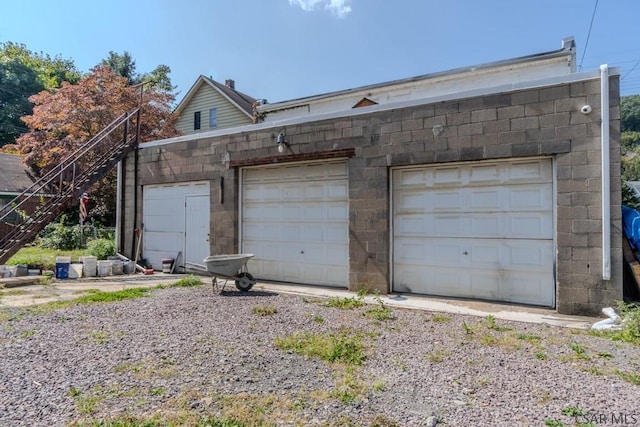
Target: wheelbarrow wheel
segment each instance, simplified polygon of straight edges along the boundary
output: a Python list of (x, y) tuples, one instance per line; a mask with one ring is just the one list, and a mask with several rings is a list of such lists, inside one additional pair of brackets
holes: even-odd
[(236, 277), (235, 285), (237, 289), (243, 292), (246, 292), (250, 290), (255, 282), (254, 277), (250, 273), (246, 272), (240, 272)]

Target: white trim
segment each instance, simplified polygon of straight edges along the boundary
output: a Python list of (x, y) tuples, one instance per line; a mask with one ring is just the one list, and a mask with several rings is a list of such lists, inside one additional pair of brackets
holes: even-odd
[(610, 155), (609, 151), (610, 147), (610, 143), (609, 139), (610, 135), (609, 92), (609, 69), (608, 65), (604, 64), (600, 66), (601, 80), (601, 165), (602, 173), (601, 178), (602, 230), (602, 276), (603, 280), (611, 280), (611, 222), (610, 179)]
[[(532, 89), (596, 79), (600, 76), (600, 71), (591, 71), (529, 81), (452, 93), (434, 97), (414, 100), (410, 100), (369, 106), (341, 111), (315, 115), (247, 125), (187, 135), (149, 142), (141, 143), (139, 148), (147, 148), (181, 142), (225, 135), (231, 135), (241, 133), (301, 124), (317, 121), (349, 117), (355, 117), (374, 112), (379, 112), (402, 108), (435, 103), (511, 92), (521, 90)], [(620, 69), (616, 67), (610, 69), (612, 74), (619, 75)]]

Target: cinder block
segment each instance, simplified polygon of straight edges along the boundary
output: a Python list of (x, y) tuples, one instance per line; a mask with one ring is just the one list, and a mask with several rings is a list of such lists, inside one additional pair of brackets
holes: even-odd
[(539, 100), (542, 101), (555, 100), (563, 98), (569, 98), (570, 94), (570, 89), (568, 83), (567, 85), (548, 87), (550, 88), (543, 88), (539, 90)]
[(512, 105), (514, 106), (509, 106), (497, 109), (497, 120), (503, 120), (517, 118), (521, 118), (525, 116), (525, 109), (524, 105)]
[(539, 119), (536, 115), (532, 117), (516, 118), (511, 119), (511, 130), (513, 131), (529, 129), (534, 128), (539, 128)]
[(495, 108), (491, 108), (487, 109), (477, 110), (471, 112), (471, 123), (480, 122), (484, 122), (493, 121), (497, 120), (497, 112)]
[(527, 104), (525, 106), (525, 116), (541, 116), (555, 113), (555, 108), (554, 101), (545, 101), (543, 102), (539, 102)]
[(471, 123), (471, 112), (467, 111), (462, 112), (458, 112), (452, 113), (446, 115), (446, 122), (447, 126), (455, 126), (463, 124)]

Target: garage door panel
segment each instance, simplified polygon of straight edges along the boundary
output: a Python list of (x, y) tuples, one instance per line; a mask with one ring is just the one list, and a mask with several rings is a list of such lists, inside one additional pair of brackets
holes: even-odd
[(347, 183), (340, 181), (334, 182), (329, 182), (327, 188), (327, 195), (329, 199), (343, 200), (347, 199), (348, 195), (348, 187)]
[(408, 291), (438, 295), (492, 299), (546, 305), (554, 305), (555, 282), (553, 275), (554, 244), (552, 163), (549, 159), (532, 159), (520, 161), (507, 161), (477, 164), (461, 164), (444, 167), (436, 166), (412, 169), (401, 169), (393, 171), (393, 289), (402, 292)]
[(463, 239), (451, 238), (447, 239), (431, 238), (412, 238), (396, 238), (394, 258), (396, 267), (401, 267), (406, 264), (415, 264), (416, 260), (420, 261), (421, 265), (434, 267), (444, 265), (454, 268), (481, 268), (523, 271), (528, 270), (545, 270), (553, 265), (552, 248), (552, 242), (545, 240), (530, 240), (522, 241), (515, 239)]
[(455, 237), (513, 238), (528, 239), (551, 239), (553, 235), (553, 228), (552, 217), (548, 215), (542, 216), (538, 213), (496, 213), (492, 214), (420, 215), (407, 215), (397, 216), (394, 231), (396, 236)]
[[(242, 251), (249, 251), (256, 255), (252, 260), (256, 268), (254, 276), (262, 279), (346, 287), (348, 278), (348, 190), (346, 161), (330, 163), (303, 164), (273, 167), (254, 168), (243, 170), (242, 227)], [(245, 198), (245, 190), (260, 188), (260, 192), (250, 190)], [(261, 227), (270, 231), (261, 231)]]
[(175, 217), (166, 215), (165, 216), (151, 215), (147, 215), (144, 222), (145, 232), (182, 232), (184, 224), (181, 224), (175, 221)]
[[(201, 253), (209, 253), (209, 245), (206, 234), (210, 227), (209, 220), (209, 183), (204, 182), (194, 182), (143, 186), (143, 222), (144, 226), (143, 243), (143, 255), (156, 270), (161, 268), (163, 258), (174, 258), (178, 252), (182, 252), (183, 260), (191, 262), (202, 262)], [(193, 237), (186, 234), (197, 229), (198, 231)]]

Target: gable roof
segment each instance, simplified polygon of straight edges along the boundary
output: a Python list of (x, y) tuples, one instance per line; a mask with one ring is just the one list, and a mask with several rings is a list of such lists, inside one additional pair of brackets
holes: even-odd
[(196, 94), (202, 85), (208, 85), (218, 92), (232, 104), (248, 116), (248, 117), (253, 118), (253, 104), (257, 101), (254, 98), (205, 76), (201, 74), (189, 90), (185, 96), (178, 105), (174, 111), (177, 114), (181, 114), (180, 113)]
[(9, 154), (0, 153), (0, 193), (18, 194), (30, 187), (33, 183), (28, 167), (23, 163), (21, 156)]

